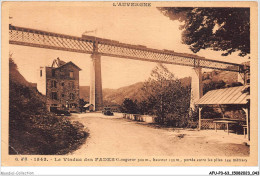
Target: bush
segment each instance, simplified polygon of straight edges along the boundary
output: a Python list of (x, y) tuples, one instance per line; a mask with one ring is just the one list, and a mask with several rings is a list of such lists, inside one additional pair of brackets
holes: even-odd
[(207, 93), (208, 91), (218, 89), (225, 88), (226, 84), (223, 80), (219, 80), (221, 81), (212, 81), (208, 83), (203, 85), (203, 95)]
[(155, 121), (160, 124), (177, 127), (185, 127), (187, 124), (187, 119), (189, 111), (190, 101), (190, 86), (183, 86), (180, 80), (174, 77), (174, 75), (170, 72), (168, 70), (165, 66), (160, 65), (154, 69), (151, 74), (151, 78), (145, 82), (143, 89), (145, 97), (141, 105), (142, 109), (142, 113), (153, 114), (151, 115), (156, 115)]
[(137, 100), (133, 101), (132, 99), (126, 98), (120, 107), (120, 111), (124, 113), (135, 114), (139, 113), (139, 110), (137, 106)]

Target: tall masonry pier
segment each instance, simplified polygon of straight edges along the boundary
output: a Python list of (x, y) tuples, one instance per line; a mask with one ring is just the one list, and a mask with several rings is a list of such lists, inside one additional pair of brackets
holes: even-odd
[(101, 70), (101, 56), (95, 53), (91, 55), (91, 60), (90, 77), (91, 75), (90, 82), (90, 104), (93, 104), (94, 106), (94, 111), (95, 111), (103, 109), (103, 104), (102, 87)]
[(191, 89), (190, 106), (191, 110), (195, 111), (195, 104), (203, 95), (202, 78), (202, 70), (201, 72), (202, 68), (200, 67), (194, 67), (193, 69), (192, 67), (191, 82)]
[(92, 38), (93, 42), (93, 52), (91, 56), (90, 73), (90, 104), (93, 104), (94, 106), (94, 111), (98, 111), (103, 109), (103, 101), (102, 88), (101, 63), (101, 56), (102, 55), (98, 54), (98, 42), (97, 42), (95, 37)]

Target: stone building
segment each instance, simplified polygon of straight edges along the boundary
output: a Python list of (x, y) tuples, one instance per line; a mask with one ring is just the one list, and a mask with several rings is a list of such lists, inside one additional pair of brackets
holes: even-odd
[(79, 74), (80, 68), (72, 62), (65, 62), (57, 58), (53, 62), (51, 67), (40, 67), (39, 74), (39, 80), (37, 84), (37, 89), (44, 95), (46, 95), (47, 99), (46, 105), (50, 112), (56, 109), (63, 110), (67, 110), (71, 112), (79, 111)]

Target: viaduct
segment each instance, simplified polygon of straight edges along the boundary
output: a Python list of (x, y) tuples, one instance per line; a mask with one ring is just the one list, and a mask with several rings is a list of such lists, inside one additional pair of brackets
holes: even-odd
[(196, 100), (202, 97), (202, 74), (201, 69), (205, 68), (230, 71), (240, 73), (244, 81), (246, 80), (246, 76), (249, 71), (250, 67), (239, 64), (208, 59), (194, 55), (179, 53), (169, 50), (161, 50), (149, 48), (141, 45), (134, 45), (123, 43), (117, 41), (85, 35), (79, 37), (61, 34), (39, 30), (9, 25), (9, 44), (19, 45), (42, 48), (66, 51), (89, 54), (91, 54), (91, 66), (90, 70), (91, 72), (90, 95), (90, 104), (94, 104), (94, 110), (101, 110), (103, 107), (102, 86), (101, 69), (101, 56), (106, 56), (131, 59), (143, 61), (156, 62), (160, 63), (180, 65), (193, 67), (191, 86), (191, 100), (190, 107), (194, 109)]

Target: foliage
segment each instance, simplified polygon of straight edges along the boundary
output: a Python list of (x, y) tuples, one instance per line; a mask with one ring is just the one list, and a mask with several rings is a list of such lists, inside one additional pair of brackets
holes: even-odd
[(219, 80), (221, 81), (212, 81), (208, 83), (204, 84), (203, 85), (203, 95), (205, 95), (208, 91), (218, 89), (225, 88), (226, 84), (223, 80)]
[(183, 22), (180, 28), (183, 30), (182, 37), (182, 43), (189, 45), (191, 50), (196, 53), (203, 49), (209, 48), (218, 51), (224, 51), (223, 55), (225, 56), (237, 51), (239, 51), (239, 56), (244, 56), (250, 53), (250, 8), (204, 8), (182, 7), (161, 7), (163, 8), (158, 8), (163, 14), (167, 16), (172, 20), (178, 20), (181, 22)]
[(143, 96), (140, 102), (136, 101), (138, 100), (133, 101), (132, 99), (126, 98), (122, 104), (120, 108), (121, 112), (135, 114), (137, 113), (142, 114), (148, 114), (156, 116), (156, 121), (161, 124), (171, 126), (179, 127), (183, 127), (187, 125), (187, 120), (189, 108), (190, 98), (190, 87), (182, 85), (180, 80), (175, 78), (173, 74), (163, 65), (160, 64), (151, 71), (151, 77), (145, 82), (141, 90)]
[(142, 107), (142, 111), (146, 110), (148, 114), (152, 114), (157, 116), (156, 120), (159, 123), (168, 125), (173, 126), (185, 126), (188, 114), (189, 109), (190, 97), (190, 87), (185, 86), (185, 87), (181, 84), (180, 80), (175, 78), (173, 74), (163, 65), (159, 64), (156, 68), (152, 70), (151, 76), (148, 81), (146, 81), (142, 90), (145, 95), (142, 104), (147, 106), (146, 107)]
[(139, 109), (139, 113), (143, 115), (145, 114), (149, 114), (149, 110), (152, 108), (149, 108), (149, 105), (147, 101), (145, 100), (140, 101), (142, 102), (138, 102), (138, 104), (137, 104)]
[(222, 116), (221, 112), (217, 111), (217, 110), (216, 108), (212, 108), (212, 107), (207, 106), (203, 108), (201, 112), (202, 118), (205, 119), (213, 119), (218, 117), (221, 118)]
[(84, 110), (84, 106), (89, 102), (86, 101), (82, 98), (79, 99), (79, 104), (80, 112), (83, 112)]
[(245, 112), (241, 106), (232, 105), (230, 106), (223, 107), (223, 109), (225, 117), (233, 119), (245, 120), (246, 118), (246, 116)]
[(208, 83), (204, 83), (203, 86), (203, 95), (204, 95), (209, 91), (219, 89), (230, 87), (235, 87), (244, 85), (240, 82), (234, 82), (230, 84), (232, 85), (227, 85), (226, 82), (222, 81), (224, 80), (219, 80), (217, 81), (212, 81)]
[(79, 123), (72, 123), (64, 117), (63, 118), (57, 117), (53, 114), (47, 111), (45, 103), (46, 97), (42, 95), (24, 79), (18, 71), (16, 65), (11, 58), (9, 64), (10, 71), (9, 78), (9, 154), (31, 154), (38, 155), (61, 154), (65, 154), (77, 149), (85, 141), (87, 134), (84, 130), (84, 126)]
[(139, 111), (137, 105), (137, 101), (135, 100), (134, 102), (132, 99), (126, 98), (120, 107), (120, 111), (124, 113), (135, 114), (137, 114)]

